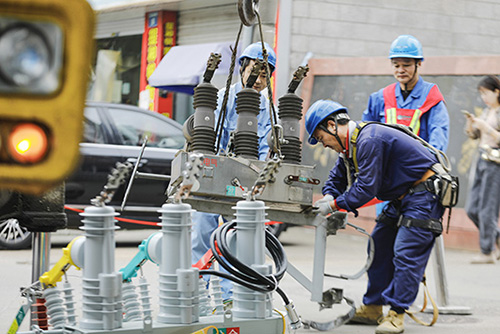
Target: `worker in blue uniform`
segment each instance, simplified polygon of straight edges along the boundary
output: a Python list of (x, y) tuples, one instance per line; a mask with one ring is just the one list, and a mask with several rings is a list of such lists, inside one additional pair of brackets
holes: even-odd
[[(226, 110), (226, 114), (223, 125), (221, 138), (218, 150), (223, 152), (227, 150), (230, 137), (230, 133), (236, 129), (237, 122), (236, 103), (236, 94), (244, 88), (256, 59), (264, 60), (262, 46), (262, 42), (257, 42), (248, 46), (242, 53), (239, 58), (240, 72), (241, 81), (234, 84), (230, 88)], [(210, 248), (210, 237), (212, 233), (219, 225), (219, 215), (210, 213), (200, 212), (195, 212), (192, 218), (193, 222), (192, 237), (192, 263), (196, 264)], [(268, 135), (271, 129), (269, 106), (269, 100), (265, 90), (267, 86), (266, 74), (263, 69), (252, 88), (261, 93), (260, 111), (258, 115), (259, 156), (259, 160), (265, 160), (268, 154), (269, 148), (267, 140)], [(276, 55), (272, 48), (266, 43), (264, 43), (268, 56), (267, 58), (271, 75), (276, 66)], [(221, 282), (223, 297), (226, 300), (232, 296), (232, 283), (224, 278)], [(220, 114), (224, 95), (226, 89), (224, 88), (218, 91), (217, 109), (215, 111), (215, 119), (217, 120)]]
[[(377, 223), (372, 233), (374, 242), (375, 252), (372, 264), (368, 271), (368, 287), (363, 299), (364, 305), (357, 309), (354, 321), (367, 324), (379, 324), (375, 333), (400, 333), (404, 331), (404, 314), (416, 298), (435, 239), (442, 231), (442, 224), (441, 220), (444, 210), (435, 191), (429, 191), (427, 185), (433, 182), (436, 177), (434, 169), (439, 164), (436, 156), (416, 139), (401, 130), (379, 123), (357, 123), (349, 119), (346, 108), (336, 102), (325, 100), (319, 100), (310, 107), (305, 116), (305, 122), (310, 144), (321, 142), (323, 146), (334, 150), (340, 154), (322, 190), (324, 197), (314, 204), (318, 213), (325, 215), (341, 209), (357, 214), (357, 209), (375, 197), (381, 200), (389, 201), (383, 215), (377, 218)], [(382, 305), (390, 305), (391, 309), (384, 318), (382, 309)]]
[[(411, 127), (413, 132), (439, 150), (445, 152), (448, 146), (449, 130), (449, 115), (442, 95), (437, 86), (422, 79), (418, 74), (418, 70), (424, 60), (422, 46), (418, 39), (410, 35), (401, 35), (392, 42), (389, 53), (393, 74), (397, 82), (371, 94), (367, 107), (362, 116), (362, 121), (374, 121), (392, 124), (401, 124)], [(376, 205), (377, 217), (382, 211), (384, 203)]]

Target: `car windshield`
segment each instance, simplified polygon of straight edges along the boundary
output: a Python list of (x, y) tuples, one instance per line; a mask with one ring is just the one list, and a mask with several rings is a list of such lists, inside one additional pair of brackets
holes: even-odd
[(133, 110), (109, 108), (108, 113), (120, 134), (125, 145), (140, 145), (144, 136), (148, 136), (148, 147), (169, 148), (181, 149), (184, 144), (184, 137), (181, 128), (177, 127), (167, 118), (162, 119), (146, 113), (138, 112)]

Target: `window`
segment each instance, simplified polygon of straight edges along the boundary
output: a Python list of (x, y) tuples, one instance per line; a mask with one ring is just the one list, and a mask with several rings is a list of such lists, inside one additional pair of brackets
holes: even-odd
[(100, 117), (98, 113), (96, 108), (90, 107), (86, 107), (84, 114), (84, 125), (83, 138), (83, 142), (92, 143), (104, 143), (103, 125)]
[(144, 135), (148, 137), (148, 146), (162, 148), (182, 148), (184, 141), (184, 137), (181, 128), (164, 116), (156, 117), (154, 115), (132, 110), (109, 108), (109, 114), (125, 145), (141, 145)]

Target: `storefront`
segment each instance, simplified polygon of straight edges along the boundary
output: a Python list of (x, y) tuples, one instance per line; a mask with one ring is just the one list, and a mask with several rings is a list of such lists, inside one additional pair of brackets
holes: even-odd
[[(173, 0), (155, 1), (135, 1), (126, 3), (110, 0), (92, 0), (98, 15), (95, 37), (97, 41), (95, 64), (97, 69), (99, 54), (109, 56), (104, 71), (109, 72), (109, 68), (114, 66), (115, 71), (108, 73), (107, 83), (98, 85), (102, 89), (111, 89), (113, 93), (96, 95), (100, 99), (107, 98), (110, 102), (125, 103), (140, 106), (166, 115), (182, 123), (192, 112), (192, 95), (166, 91), (149, 87), (147, 80), (166, 53), (175, 45), (187, 45), (234, 42), (240, 25), (236, 0), (212, 0), (209, 7), (205, 1), (192, 0), (188, 1)], [(253, 41), (255, 31), (247, 28), (241, 38), (244, 45)], [(216, 85), (221, 87), (226, 78), (216, 78)], [(269, 40), (273, 43), (274, 25), (269, 34)], [(99, 78), (99, 73), (95, 73), (94, 79)], [(90, 85), (95, 91), (96, 84)], [(94, 98), (95, 94), (88, 97)]]

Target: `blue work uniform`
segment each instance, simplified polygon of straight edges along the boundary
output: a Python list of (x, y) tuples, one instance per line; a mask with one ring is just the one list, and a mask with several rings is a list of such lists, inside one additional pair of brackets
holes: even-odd
[[(446, 151), (448, 145), (449, 133), (449, 115), (445, 103), (441, 101), (420, 117), (420, 131), (419, 136), (434, 147), (444, 152)], [(404, 99), (402, 94), (400, 84), (396, 85), (396, 96), (398, 108), (411, 109), (416, 109), (422, 106), (426, 99), (429, 92), (434, 84), (424, 81), (420, 76), (418, 81), (408, 97)], [(380, 90), (370, 95), (367, 109), (363, 112), (362, 121), (375, 121), (385, 123), (385, 103), (383, 93), (383, 89)]]
[[(193, 225), (192, 234), (192, 263), (194, 264), (210, 249), (210, 236), (218, 226), (218, 220), (219, 214), (215, 214), (196, 211), (192, 216)], [(236, 94), (242, 90), (242, 84), (239, 82), (230, 87), (226, 112), (226, 117), (224, 121), (221, 140), (219, 148), (226, 151), (230, 135), (230, 132), (235, 130), (237, 125), (236, 100)], [(269, 100), (261, 93), (260, 111), (258, 115), (259, 156), (259, 160), (265, 160), (268, 154), (269, 148), (267, 141), (267, 137), (271, 129), (270, 115), (269, 110)], [(221, 280), (221, 284), (223, 293), (223, 299), (231, 298), (232, 283), (227, 280)], [(215, 117), (216, 123), (221, 111), (225, 88), (218, 91), (217, 109), (215, 111)]]
[[(440, 221), (444, 210), (435, 194), (424, 190), (410, 193), (408, 191), (437, 161), (435, 155), (415, 139), (401, 131), (381, 124), (372, 123), (365, 126), (359, 133), (356, 143), (356, 158), (359, 169), (357, 176), (351, 187), (347, 190), (347, 169), (343, 160), (348, 159), (352, 167), (353, 151), (351, 142), (346, 153), (341, 154), (323, 187), (323, 194), (329, 194), (333, 196), (338, 207), (355, 213), (357, 209), (375, 197), (381, 200), (390, 201), (384, 213), (395, 222), (401, 217), (423, 220), (433, 219)], [(406, 309), (414, 302), (437, 234), (427, 229), (413, 226), (399, 226), (378, 221), (372, 233), (375, 250), (373, 262), (368, 271), (368, 288), (363, 300), (364, 305), (389, 305)], [(352, 120), (349, 124), (349, 133), (352, 134), (355, 124)]]
[[(441, 151), (445, 152), (447, 148), (449, 139), (449, 115), (445, 103), (441, 101), (430, 109), (428, 112), (424, 113), (420, 119), (420, 129), (419, 136), (433, 146)], [(421, 107), (424, 103), (430, 91), (434, 84), (424, 81), (420, 76), (419, 79), (408, 97), (404, 99), (402, 93), (400, 84), (396, 84), (395, 94), (398, 108), (411, 109), (416, 109)], [(386, 123), (385, 113), (384, 88), (370, 95), (367, 109), (363, 112), (362, 121), (374, 121)], [(376, 205), (376, 213), (378, 217), (387, 203), (380, 203)]]

